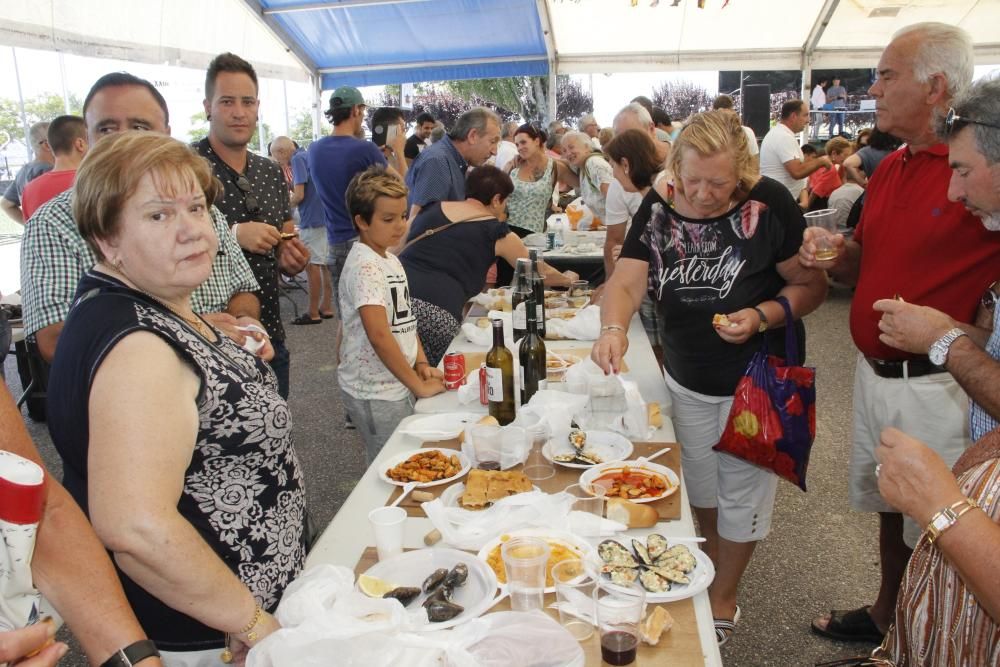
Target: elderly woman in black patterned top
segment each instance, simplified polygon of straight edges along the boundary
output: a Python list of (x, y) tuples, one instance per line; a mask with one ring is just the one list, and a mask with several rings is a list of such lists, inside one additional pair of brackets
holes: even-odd
[(100, 539), (113, 555), (128, 598), (142, 626), (161, 651), (166, 665), (216, 664), (224, 649), (237, 657), (279, 626), (270, 613), (304, 564), (304, 491), (300, 467), (292, 445), (289, 413), (270, 368), (191, 311), (190, 294), (208, 276), (218, 244), (207, 211), (219, 188), (206, 161), (174, 139), (149, 133), (129, 132), (104, 139), (93, 147), (77, 174), (72, 208), (82, 234), (100, 262), (82, 278), (56, 352), (50, 382), (48, 423), (54, 442), (64, 461), (65, 486), (88, 514)]
[[(740, 120), (729, 111), (712, 111), (693, 116), (674, 142), (668, 166), (672, 179), (660, 179), (647, 193), (635, 216), (601, 304), (602, 330), (591, 356), (607, 372), (617, 372), (629, 343), (626, 333), (631, 319), (646, 293), (653, 299), (659, 320), (668, 324), (660, 334), (666, 383), (675, 409), (674, 425), (682, 450), (684, 473), (690, 501), (717, 572), (709, 593), (719, 643), (725, 643), (733, 633), (740, 614), (736, 601), (738, 585), (757, 543), (769, 533), (778, 477), (744, 460), (713, 450), (726, 424), (737, 383), (765, 336), (772, 354), (784, 357), (784, 309), (775, 299), (785, 297), (796, 320), (817, 308), (826, 296), (825, 275), (798, 265), (798, 246), (805, 227), (802, 213), (785, 187), (755, 171)], [(731, 326), (715, 326), (715, 313), (727, 314)], [(796, 322), (801, 350), (804, 344), (804, 328)]]

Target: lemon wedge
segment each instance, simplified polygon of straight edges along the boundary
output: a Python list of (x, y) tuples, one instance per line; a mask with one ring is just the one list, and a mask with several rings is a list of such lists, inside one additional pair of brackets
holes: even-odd
[(358, 579), (358, 585), (360, 590), (367, 595), (374, 598), (382, 598), (384, 594), (397, 588), (396, 584), (369, 575), (361, 574)]

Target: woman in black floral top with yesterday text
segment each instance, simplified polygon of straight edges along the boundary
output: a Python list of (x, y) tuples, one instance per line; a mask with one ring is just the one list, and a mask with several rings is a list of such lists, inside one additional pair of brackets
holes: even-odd
[(269, 366), (192, 313), (189, 294), (208, 277), (218, 242), (207, 211), (219, 188), (207, 163), (178, 141), (149, 133), (129, 132), (104, 139), (92, 148), (77, 174), (72, 208), (82, 235), (100, 260), (82, 279), (59, 342), (49, 385), (49, 429), (65, 464), (65, 486), (85, 510), (118, 566), (127, 597), (144, 629), (163, 654), (163, 664), (216, 664), (224, 649), (239, 659), (245, 650), (279, 627), (270, 612), (304, 564), (304, 491), (301, 472), (292, 444), (290, 416)]

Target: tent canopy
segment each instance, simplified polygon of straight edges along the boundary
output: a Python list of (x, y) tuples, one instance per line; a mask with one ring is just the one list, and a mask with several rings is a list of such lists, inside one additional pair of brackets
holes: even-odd
[(927, 19), (957, 25), (971, 33), (979, 64), (1000, 62), (1000, 0), (707, 0), (704, 10), (693, 0), (625, 0), (6, 0), (0, 6), (0, 44), (203, 68), (215, 54), (229, 49), (251, 60), (262, 76), (298, 80), (313, 77), (321, 88), (474, 78), (565, 73), (738, 69), (748, 70), (871, 67), (896, 29)]

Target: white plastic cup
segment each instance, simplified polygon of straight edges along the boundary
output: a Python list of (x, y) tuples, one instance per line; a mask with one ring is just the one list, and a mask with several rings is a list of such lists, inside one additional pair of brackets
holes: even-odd
[(398, 506), (376, 508), (369, 513), (368, 517), (373, 529), (378, 557), (380, 561), (402, 554), (403, 550), (404, 523), (407, 517), (406, 510)]
[(512, 611), (530, 611), (544, 608), (544, 590), (546, 586), (546, 577), (551, 549), (545, 540), (537, 537), (514, 537), (503, 543), (501, 553), (504, 564)]

